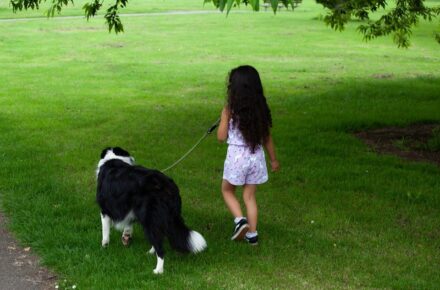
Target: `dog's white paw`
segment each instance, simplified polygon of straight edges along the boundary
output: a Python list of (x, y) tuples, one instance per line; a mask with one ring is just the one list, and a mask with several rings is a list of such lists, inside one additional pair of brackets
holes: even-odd
[(148, 252), (149, 254), (154, 255), (156, 253), (154, 247), (152, 247)]
[(157, 257), (157, 262), (156, 267), (153, 271), (154, 274), (162, 274), (164, 270), (163, 271), (164, 267), (164, 259), (159, 257), (158, 255)]
[(130, 245), (132, 239), (131, 235), (127, 234), (124, 233), (121, 238), (122, 244), (127, 247), (128, 246)]
[(102, 240), (102, 247), (107, 247), (109, 243), (109, 240)]

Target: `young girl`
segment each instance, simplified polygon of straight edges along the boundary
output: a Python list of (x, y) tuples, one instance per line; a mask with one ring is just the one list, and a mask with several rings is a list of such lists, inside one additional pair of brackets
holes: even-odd
[[(261, 81), (257, 69), (246, 65), (230, 70), (227, 90), (227, 103), (222, 112), (217, 136), (220, 141), (227, 140), (228, 148), (224, 168), (222, 187), (223, 198), (234, 218), (235, 225), (231, 240), (240, 240), (244, 239), (252, 245), (258, 245), (257, 220), (257, 205), (255, 195), (257, 185), (265, 183), (268, 179), (265, 157), (263, 146), (266, 150), (270, 159), (272, 171), (278, 171), (279, 164), (276, 158), (274, 146), (270, 131), (272, 124), (271, 114), (264, 95)], [(243, 186), (243, 198), (246, 208), (247, 218), (243, 216), (240, 204), (235, 195), (236, 186)]]

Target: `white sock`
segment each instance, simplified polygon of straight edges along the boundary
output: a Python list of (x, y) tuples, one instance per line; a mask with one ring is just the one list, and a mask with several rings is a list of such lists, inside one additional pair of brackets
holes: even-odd
[(257, 231), (253, 232), (249, 232), (249, 230), (246, 234), (247, 239), (248, 238), (252, 238), (258, 236), (258, 232)]
[(245, 217), (237, 217), (234, 219), (234, 223), (236, 224), (238, 223), (243, 219), (245, 219)]

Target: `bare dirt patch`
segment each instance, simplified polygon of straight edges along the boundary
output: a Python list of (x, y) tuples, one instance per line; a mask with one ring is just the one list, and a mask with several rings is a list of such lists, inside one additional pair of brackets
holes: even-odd
[(103, 46), (109, 48), (123, 48), (125, 46), (124, 43), (116, 42), (112, 43), (106, 43), (101, 46)]
[(0, 211), (0, 289), (8, 289), (12, 290), (17, 289), (27, 289), (38, 290), (55, 289), (55, 285), (57, 281), (57, 276), (44, 267), (40, 266), (39, 259), (32, 252), (30, 247), (22, 248), (5, 228), (6, 218)]
[(440, 131), (440, 124), (415, 124), (405, 127), (387, 127), (354, 133), (356, 136), (362, 140), (374, 150), (379, 153), (392, 154), (409, 160), (418, 161), (425, 161), (434, 163), (440, 166), (440, 151), (437, 146), (433, 142), (435, 137), (435, 132)]
[(390, 79), (394, 77), (394, 75), (390, 73), (384, 73), (380, 74), (373, 74), (372, 77), (378, 79)]

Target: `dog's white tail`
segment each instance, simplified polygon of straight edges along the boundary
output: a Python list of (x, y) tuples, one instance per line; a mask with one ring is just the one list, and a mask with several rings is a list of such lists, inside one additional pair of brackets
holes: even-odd
[(197, 253), (203, 251), (207, 246), (207, 244), (205, 240), (201, 234), (195, 231), (190, 231), (190, 234), (188, 238), (188, 242), (190, 250), (193, 253)]

